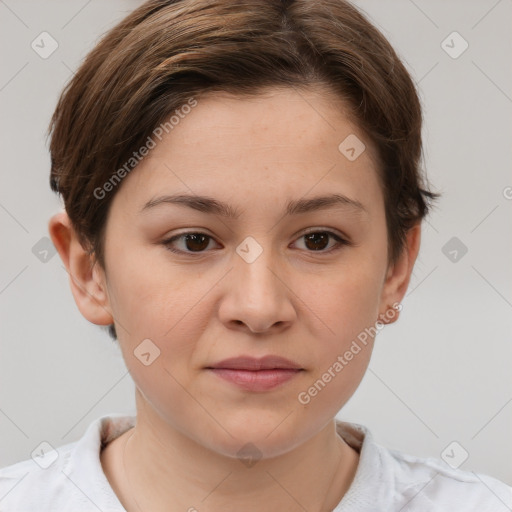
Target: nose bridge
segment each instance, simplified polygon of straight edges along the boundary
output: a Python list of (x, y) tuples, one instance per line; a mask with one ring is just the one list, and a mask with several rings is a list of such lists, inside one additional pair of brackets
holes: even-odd
[[(289, 323), (294, 317), (294, 308), (287, 295), (286, 288), (278, 277), (279, 272), (272, 249), (264, 241), (260, 244), (255, 238), (249, 236), (237, 246), (231, 280), (220, 309), (221, 319), (226, 323), (233, 325), (245, 324), (252, 332), (262, 332), (276, 325), (282, 326)], [(264, 238), (267, 242), (270, 237)]]
[(273, 252), (269, 245), (264, 246), (257, 241), (254, 237), (248, 236), (236, 247), (237, 259), (235, 265), (235, 278), (242, 291), (246, 290), (248, 302), (259, 300), (263, 298), (269, 299), (273, 299), (279, 287), (279, 281), (271, 270), (275, 265), (275, 260)]

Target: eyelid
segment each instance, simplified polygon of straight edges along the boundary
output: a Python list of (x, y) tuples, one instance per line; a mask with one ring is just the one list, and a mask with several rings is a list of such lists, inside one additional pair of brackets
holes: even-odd
[(332, 228), (325, 226), (324, 227), (320, 226), (319, 227), (315, 227), (307, 228), (304, 230), (299, 231), (295, 236), (297, 237), (303, 236), (307, 234), (319, 232), (333, 234), (339, 236), (340, 238), (347, 239), (348, 237), (338, 230), (334, 228)]

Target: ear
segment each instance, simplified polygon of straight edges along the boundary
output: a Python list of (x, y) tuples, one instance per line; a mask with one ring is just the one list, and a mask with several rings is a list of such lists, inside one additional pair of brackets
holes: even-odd
[(382, 290), (379, 309), (379, 321), (384, 324), (390, 324), (395, 322), (398, 318), (401, 307), (392, 310), (393, 314), (387, 313), (393, 306), (400, 304), (407, 290), (414, 265), (419, 252), (421, 235), (421, 221), (408, 230), (406, 237), (406, 243), (396, 263), (388, 268), (386, 278)]
[(69, 274), (71, 290), (78, 308), (84, 317), (91, 322), (98, 325), (109, 325), (114, 323), (107, 293), (105, 273), (95, 261), (93, 255), (89, 254), (81, 245), (66, 212), (62, 211), (51, 217), (48, 226), (50, 236)]

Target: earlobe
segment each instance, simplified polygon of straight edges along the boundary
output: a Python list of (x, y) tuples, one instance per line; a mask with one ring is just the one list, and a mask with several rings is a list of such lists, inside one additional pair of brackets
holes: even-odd
[[(400, 304), (407, 290), (417, 256), (419, 252), (421, 236), (421, 223), (417, 223), (406, 233), (406, 243), (400, 256), (394, 266), (390, 267), (387, 272), (386, 279), (382, 290), (379, 311), (379, 321), (385, 324), (389, 324), (395, 322), (398, 318), (400, 308), (395, 307)], [(394, 314), (388, 313), (391, 308)]]
[(104, 272), (95, 264), (93, 255), (89, 254), (82, 246), (66, 212), (62, 211), (51, 217), (48, 226), (50, 236), (61, 258), (69, 277), (70, 287), (76, 303), (80, 311), (85, 318), (96, 325), (109, 325), (114, 323), (109, 302)]

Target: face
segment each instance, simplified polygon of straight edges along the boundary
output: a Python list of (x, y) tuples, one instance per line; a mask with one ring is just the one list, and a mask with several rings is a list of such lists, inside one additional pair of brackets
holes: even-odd
[[(111, 204), (106, 231), (104, 284), (124, 359), (140, 393), (139, 414), (150, 416), (214, 451), (234, 457), (244, 443), (253, 442), (265, 457), (284, 453), (308, 439), (328, 423), (355, 392), (367, 368), (373, 344), (372, 335), (364, 335), (390, 303), (385, 296), (388, 252), (384, 203), (370, 142), (325, 93), (276, 89), (252, 99), (238, 99), (223, 93), (200, 98), (196, 106), (155, 146), (134, 171), (123, 180)], [(258, 358), (270, 355), (289, 359), (300, 371), (269, 371), (247, 384), (248, 372), (209, 370), (225, 359), (243, 356)], [(205, 196), (228, 206), (232, 216), (226, 216), (203, 200), (195, 209), (188, 204), (158, 200), (170, 195)], [(355, 160), (350, 150), (340, 151), (339, 146), (349, 136), (358, 138), (367, 147)], [(315, 198), (335, 195), (346, 200), (311, 202)]]

